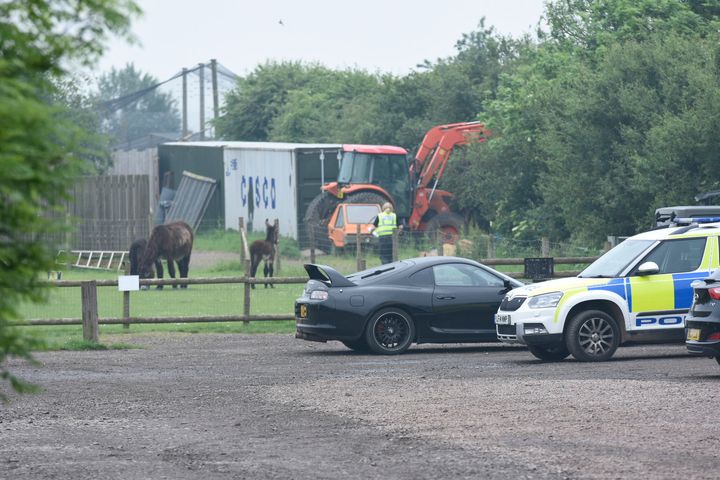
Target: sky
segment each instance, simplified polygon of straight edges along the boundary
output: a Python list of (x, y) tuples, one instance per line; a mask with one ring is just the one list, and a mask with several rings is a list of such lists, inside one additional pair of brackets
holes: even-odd
[(535, 30), (543, 12), (544, 0), (352, 0), (137, 0), (145, 14), (133, 23), (132, 30), (139, 44), (130, 45), (123, 39), (111, 39), (105, 54), (100, 61), (96, 73), (109, 71), (111, 67), (121, 68), (131, 61), (139, 69), (161, 80), (167, 79), (185, 67), (190, 68), (213, 58), (236, 74), (245, 75), (253, 71), (257, 65), (270, 61), (297, 60), (307, 62), (318, 62), (330, 68), (359, 68), (372, 72), (405, 75), (425, 60), (434, 60), (456, 54), (454, 46), (463, 34), (477, 30), (481, 18), (485, 16), (485, 25), (494, 27), (499, 33), (516, 37)]

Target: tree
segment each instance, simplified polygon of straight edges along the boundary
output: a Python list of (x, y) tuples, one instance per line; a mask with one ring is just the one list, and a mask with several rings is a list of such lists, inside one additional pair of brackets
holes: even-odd
[(693, 36), (704, 33), (709, 34), (717, 31), (720, 12), (720, 3), (716, 0), (698, 1), (676, 0), (557, 0), (546, 3), (546, 15), (550, 29), (550, 38), (557, 42), (565, 48), (574, 49), (589, 58), (599, 49), (618, 42), (636, 41), (641, 42), (651, 37), (673, 33), (685, 36)]
[(42, 209), (59, 207), (75, 177), (85, 164), (78, 155), (86, 139), (83, 130), (72, 122), (65, 110), (51, 101), (56, 91), (51, 80), (65, 78), (64, 66), (72, 64), (90, 64), (101, 52), (108, 34), (127, 35), (130, 19), (141, 11), (132, 0), (108, 0), (101, 2), (81, 0), (37, 0), (32, 2), (0, 2), (0, 201), (3, 205), (0, 216), (0, 379), (8, 381), (15, 390), (25, 391), (30, 387), (10, 372), (4, 362), (9, 356), (31, 359), (31, 343), (9, 323), (18, 320), (17, 304), (24, 301), (43, 301), (44, 293), (39, 274), (53, 268), (54, 254), (44, 242), (44, 234), (61, 228), (54, 220), (38, 215)]
[(118, 109), (106, 110), (104, 114), (104, 131), (115, 139), (117, 143), (127, 143), (152, 133), (171, 133), (178, 132), (180, 127), (180, 118), (173, 99), (171, 95), (159, 92), (154, 86), (159, 83), (157, 79), (148, 74), (136, 70), (133, 64), (127, 64), (123, 69), (112, 68), (110, 72), (103, 75), (98, 79), (98, 103), (106, 102), (138, 92), (147, 92), (128, 102), (122, 102)]
[(239, 78), (237, 87), (226, 96), (226, 103), (222, 115), (216, 122), (215, 126), (219, 136), (226, 139), (248, 141), (269, 141), (271, 133), (272, 123), (286, 101), (290, 91), (300, 89), (308, 83), (311, 77), (329, 71), (323, 67), (316, 65), (305, 65), (299, 62), (269, 62), (259, 66), (247, 76)]
[(96, 100), (90, 92), (92, 81), (89, 77), (81, 75), (67, 75), (52, 78), (53, 87), (51, 93), (51, 102), (61, 107), (59, 115), (72, 124), (82, 129), (83, 133), (83, 139), (79, 145), (80, 149), (75, 154), (86, 162), (88, 167), (98, 173), (103, 173), (111, 165), (110, 147), (112, 138), (103, 133), (102, 118), (96, 107)]

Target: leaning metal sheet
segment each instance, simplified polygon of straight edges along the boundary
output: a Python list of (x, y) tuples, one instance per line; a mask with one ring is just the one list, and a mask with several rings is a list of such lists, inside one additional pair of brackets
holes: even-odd
[(182, 220), (191, 225), (194, 230), (197, 230), (207, 207), (217, 187), (217, 181), (211, 178), (205, 177), (186, 171), (184, 171), (172, 204), (165, 217), (165, 223), (173, 221)]

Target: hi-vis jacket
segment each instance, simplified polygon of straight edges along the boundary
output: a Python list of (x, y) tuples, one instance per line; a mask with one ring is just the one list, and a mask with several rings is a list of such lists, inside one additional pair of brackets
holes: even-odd
[(377, 227), (375, 231), (378, 237), (380, 237), (388, 235), (392, 235), (393, 231), (396, 227), (396, 214), (392, 212), (390, 213), (380, 212), (378, 215), (378, 223)]

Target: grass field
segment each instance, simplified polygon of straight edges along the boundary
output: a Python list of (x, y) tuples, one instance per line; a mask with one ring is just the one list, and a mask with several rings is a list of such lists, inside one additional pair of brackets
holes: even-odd
[[(130, 293), (130, 316), (164, 317), (241, 315), (243, 311), (244, 288), (242, 284), (217, 284), (213, 285), (191, 285), (186, 289), (175, 289), (167, 286), (162, 290), (153, 289)], [(100, 348), (129, 348), (122, 338), (135, 333), (162, 332), (203, 333), (277, 333), (290, 334), (295, 330), (293, 321), (243, 322), (149, 324), (133, 325), (127, 330), (121, 325), (100, 325)], [(19, 309), (23, 319), (61, 318), (81, 318), (80, 287), (47, 289), (47, 302), (40, 304), (23, 304)], [(260, 284), (251, 294), (251, 314), (288, 314), (293, 312), (295, 300), (302, 291), (302, 284), (288, 284), (266, 289)], [(97, 347), (82, 341), (82, 326), (29, 326), (19, 327), (40, 343), (39, 349), (80, 349)], [(216, 231), (197, 235), (194, 251), (238, 253), (240, 240), (236, 231)], [(275, 276), (292, 277), (306, 277), (303, 266), (308, 260), (301, 259), (297, 243), (289, 239), (282, 239), (282, 269)], [(114, 287), (98, 287), (98, 308), (100, 317), (123, 317), (123, 295)], [(210, 265), (191, 269), (191, 277), (238, 277), (244, 274), (238, 255), (238, 260), (222, 260)], [(318, 256), (315, 262), (329, 265), (345, 275), (356, 271), (356, 260), (352, 252), (342, 256)], [(104, 280), (117, 278), (118, 272), (97, 270), (67, 269), (63, 271), (63, 280)], [(380, 265), (379, 256), (369, 251), (366, 257), (367, 268)], [(419, 252), (405, 245), (400, 252), (400, 258), (412, 258)], [(522, 271), (522, 266), (500, 266), (499, 271)], [(557, 265), (558, 270), (578, 269), (579, 266)], [(261, 237), (253, 234), (248, 241)]]

